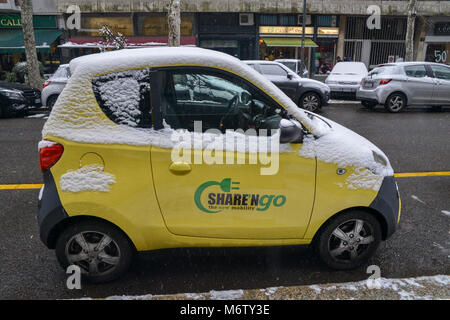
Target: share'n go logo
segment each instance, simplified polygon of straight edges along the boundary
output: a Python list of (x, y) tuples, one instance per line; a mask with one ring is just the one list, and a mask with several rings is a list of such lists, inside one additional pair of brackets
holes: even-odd
[(197, 189), (194, 195), (194, 200), (197, 207), (202, 211), (208, 213), (218, 213), (224, 210), (233, 210), (254, 211), (263, 212), (268, 210), (271, 206), (280, 207), (286, 203), (286, 196), (282, 195), (274, 195), (254, 193), (245, 193), (240, 190), (240, 182), (234, 181), (230, 178), (226, 178), (221, 181), (208, 181), (200, 185)]

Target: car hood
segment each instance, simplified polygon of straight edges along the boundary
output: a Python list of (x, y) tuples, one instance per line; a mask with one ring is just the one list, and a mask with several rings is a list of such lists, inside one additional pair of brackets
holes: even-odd
[(26, 90), (32, 90), (34, 89), (30, 87), (19, 83), (15, 83), (7, 82), (0, 81), (0, 89), (17, 90), (23, 91)]

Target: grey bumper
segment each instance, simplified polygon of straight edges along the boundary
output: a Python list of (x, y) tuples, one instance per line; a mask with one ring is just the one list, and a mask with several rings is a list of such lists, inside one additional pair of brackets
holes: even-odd
[(54, 249), (56, 234), (53, 232), (59, 223), (68, 217), (60, 201), (54, 180), (49, 170), (44, 173), (44, 189), (41, 198), (38, 203), (38, 221), (40, 232), (40, 239), (49, 249)]
[(383, 216), (386, 223), (385, 233), (382, 238), (387, 239), (395, 232), (400, 213), (400, 198), (398, 190), (397, 185), (393, 176), (388, 176), (390, 177), (385, 177), (379, 191), (377, 196), (371, 204), (370, 207), (377, 211)]

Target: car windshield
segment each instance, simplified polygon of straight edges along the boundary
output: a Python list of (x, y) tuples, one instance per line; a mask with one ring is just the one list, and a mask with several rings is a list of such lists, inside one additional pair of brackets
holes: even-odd
[(371, 71), (370, 71), (368, 75), (371, 76), (382, 74), (391, 74), (395, 72), (395, 66), (382, 66), (384, 67), (379, 67), (374, 69)]
[(52, 78), (69, 78), (69, 70), (67, 66), (60, 66), (57, 70), (52, 76)]
[(280, 63), (281, 63), (293, 71), (296, 72), (296, 63), (291, 61), (280, 61)]

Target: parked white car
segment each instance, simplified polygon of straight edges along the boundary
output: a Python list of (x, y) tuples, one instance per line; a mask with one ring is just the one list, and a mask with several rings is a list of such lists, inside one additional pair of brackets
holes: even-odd
[(368, 72), (367, 68), (365, 64), (361, 62), (338, 62), (334, 67), (331, 72), (326, 79), (325, 82), (331, 89), (331, 99), (349, 99), (354, 100), (356, 97), (356, 93), (359, 88), (362, 79), (367, 76)]
[(56, 72), (47, 80), (44, 82), (44, 86), (41, 97), (42, 101), (42, 106), (46, 107), (51, 110), (57, 99), (60, 93), (61, 93), (70, 77), (70, 73), (69, 64), (60, 65)]

